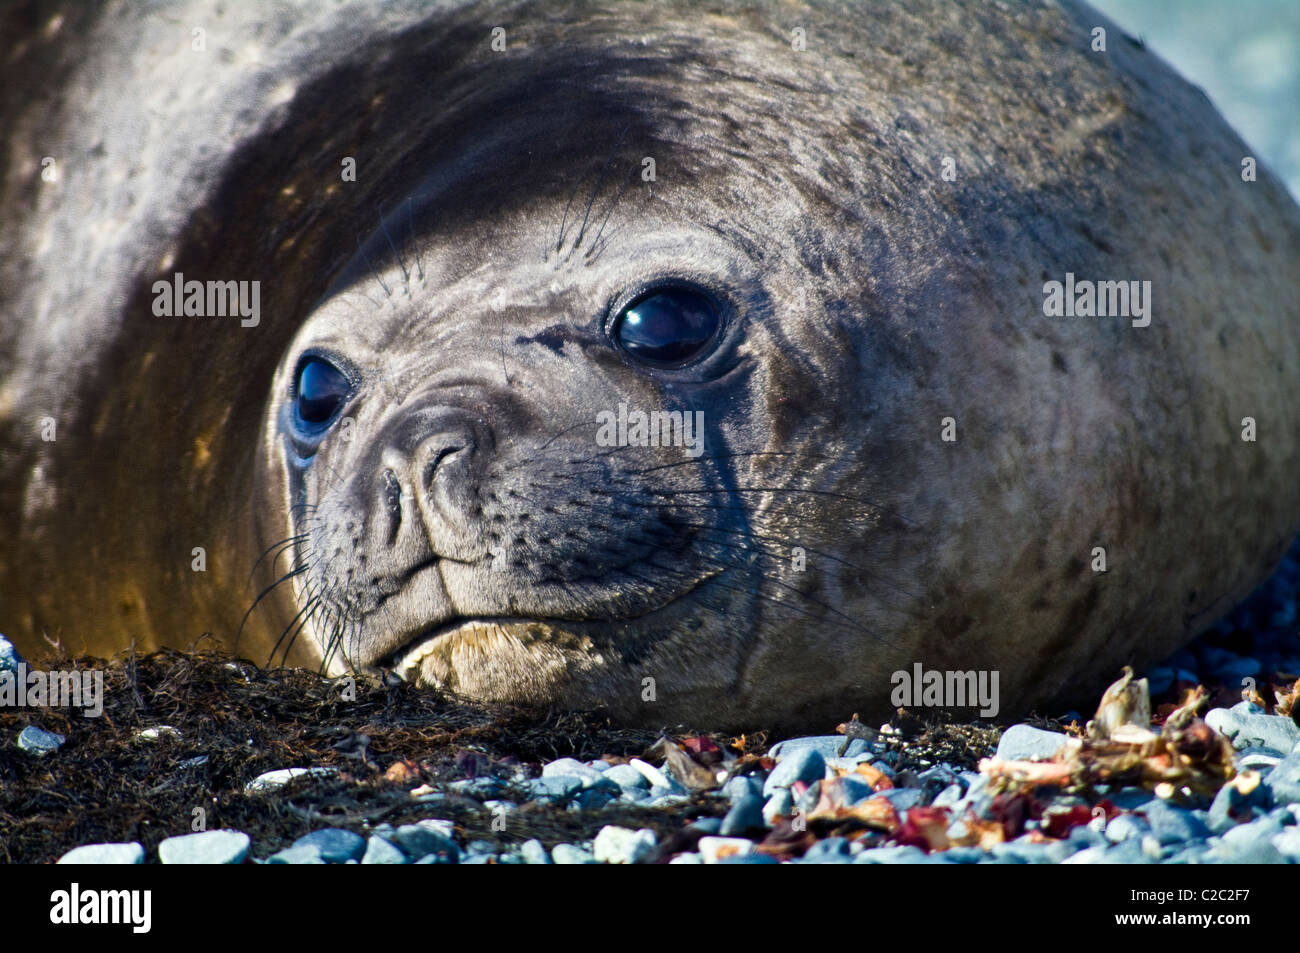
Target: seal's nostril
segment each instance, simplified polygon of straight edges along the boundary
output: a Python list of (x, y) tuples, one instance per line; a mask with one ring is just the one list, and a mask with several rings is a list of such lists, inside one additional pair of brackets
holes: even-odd
[(401, 498), (401, 484), (392, 470), (385, 469), (382, 476), (384, 501), (390, 520), (389, 526), (388, 543), (390, 547), (395, 543), (402, 521)]
[(423, 482), (426, 489), (431, 489), (432, 485), (437, 469), (445, 459), (465, 449), (459, 446), (441, 448), (432, 461), (426, 466), (423, 477)]

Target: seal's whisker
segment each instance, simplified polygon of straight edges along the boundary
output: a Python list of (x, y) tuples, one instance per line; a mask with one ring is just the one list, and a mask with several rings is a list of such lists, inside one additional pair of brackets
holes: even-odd
[(566, 257), (566, 262), (580, 246), (585, 235), (592, 208), (604, 182), (610, 166), (628, 131), (630, 124), (624, 126), (606, 158), (588, 199), (583, 217), (569, 253)]
[(379, 213), (379, 221), (380, 227), (397, 262), (402, 273), (405, 286), (409, 289), (410, 283), (410, 277), (409, 272), (396, 246), (388, 229), (385, 216), (381, 207)]
[(629, 177), (610, 201), (606, 209), (598, 229), (584, 257), (584, 263), (589, 265), (597, 259), (604, 247), (600, 244), (602, 235), (613, 211), (620, 203), (625, 193), (632, 183), (633, 178)]
[(363, 257), (373, 276), (384, 291), (387, 297), (392, 297), (391, 291), (375, 268), (368, 254), (361, 243), (360, 236), (358, 236), (356, 241), (358, 251)]
[(417, 239), (415, 233), (413, 219), (413, 199), (409, 195), (406, 200), (406, 204), (408, 215), (408, 233), (409, 241), (414, 250), (414, 258), (418, 278), (422, 283), (425, 279), (422, 263), (424, 249)]
[(273, 550), (280, 549), (276, 556), (272, 561), (272, 566), (283, 550), (292, 546), (296, 542), (308, 538), (308, 532), (287, 537), (274, 543), (263, 551), (255, 562), (247, 580), (251, 583), (256, 573), (257, 569), (265, 558)]
[[(748, 539), (756, 539), (782, 546), (799, 546), (807, 552), (840, 564), (880, 582), (913, 599), (919, 600), (923, 598), (921, 594), (873, 570), (852, 563), (842, 558), (806, 545), (794, 539), (785, 539), (755, 532), (751, 530), (733, 530), (705, 524), (684, 524), (696, 528), (701, 532), (724, 533)], [(790, 558), (788, 554), (762, 550), (766, 554), (784, 563)]]
[[(305, 622), (304, 615), (318, 604), (318, 600), (314, 597), (308, 599), (291, 620), (273, 646), (265, 667), (272, 667), (275, 654), (297, 622), (299, 629)], [(287, 659), (288, 649), (286, 647), (285, 659)], [(302, 623), (298, 623), (300, 619), (304, 619)]]

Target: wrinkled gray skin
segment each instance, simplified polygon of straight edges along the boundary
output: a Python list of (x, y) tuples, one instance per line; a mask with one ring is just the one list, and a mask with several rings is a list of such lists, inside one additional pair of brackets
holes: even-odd
[[(1201, 94), (1097, 14), (1077, 4), (533, 5), (343, 7), (305, 2), (94, 11), (68, 4), (6, 10), (4, 60), (0, 384), (1, 630), (31, 652), (44, 632), (75, 651), (189, 644), (205, 631), (230, 645), (249, 606), (239, 651), (294, 662), (386, 667), (479, 697), (607, 708), (626, 721), (820, 727), (889, 708), (890, 673), (912, 667), (998, 670), (1003, 714), (1088, 700), (1125, 663), (1148, 663), (1211, 624), (1270, 570), (1300, 523), (1300, 212), (1269, 172), (1241, 181), (1242, 144)], [(682, 371), (647, 369), (612, 343), (608, 324), (628, 294), (666, 278), (695, 282), (725, 302), (725, 330), (716, 351)], [(260, 279), (262, 320), (153, 317), (151, 283), (178, 271), (193, 279)], [(1153, 322), (1043, 316), (1043, 283), (1065, 276), (1152, 282)], [(597, 446), (595, 416), (618, 407), (704, 411), (706, 450)], [(356, 384), (340, 425), (305, 443), (291, 423), (293, 377), (306, 348), (345, 365)], [(44, 155), (59, 160), (59, 182), (39, 178)], [(1107, 52), (1089, 49), (1095, 25), (1108, 27)], [(207, 52), (190, 51), (192, 27), (206, 28)], [(39, 440), (43, 416), (57, 418), (57, 440)], [(357, 182), (339, 180), (345, 156), (357, 159)], [(191, 571), (194, 546), (207, 549), (207, 572)], [(506, 28), (507, 51), (490, 49), (493, 26)], [(1239, 438), (1246, 416), (1258, 421), (1258, 441)], [(807, 52), (791, 50), (793, 28), (806, 30)]]

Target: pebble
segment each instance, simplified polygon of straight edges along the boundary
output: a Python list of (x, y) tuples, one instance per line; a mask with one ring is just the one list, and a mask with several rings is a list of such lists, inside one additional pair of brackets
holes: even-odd
[(1215, 796), (1207, 814), (1206, 823), (1212, 833), (1221, 834), (1230, 829), (1240, 821), (1248, 819), (1252, 813), (1267, 806), (1268, 789), (1262, 784), (1248, 795), (1242, 795), (1233, 785), (1223, 785)]
[(1300, 827), (1289, 827), (1272, 837), (1272, 843), (1275, 849), (1293, 863), (1300, 863)]
[(550, 854), (539, 839), (531, 839), (521, 844), (520, 853), (525, 863), (532, 865), (548, 865), (553, 863)]
[(1275, 765), (1260, 785), (1268, 791), (1273, 803), (1281, 805), (1300, 803), (1300, 743), (1282, 761)]
[(788, 788), (797, 781), (803, 781), (809, 783), (820, 780), (826, 773), (825, 758), (816, 748), (810, 747), (794, 748), (784, 759), (779, 761), (764, 783), (763, 792), (765, 796), (769, 796), (779, 788)]
[(250, 846), (250, 839), (247, 834), (236, 830), (221, 829), (170, 837), (161, 842), (158, 849), (159, 857), (163, 864), (241, 864), (247, 859)]
[(1289, 751), (1300, 741), (1300, 728), (1290, 718), (1266, 714), (1258, 707), (1243, 701), (1229, 709), (1217, 708), (1210, 710), (1204, 719), (1209, 726), (1229, 737), (1235, 748), (1264, 747), (1284, 752)]
[(450, 821), (438, 819), (426, 819), (415, 823), (400, 826), (393, 833), (393, 839), (409, 857), (424, 858), (430, 855), (446, 858), (453, 863), (459, 860), (459, 849), (453, 840), (454, 826)]
[(1064, 733), (1048, 731), (1021, 724), (1011, 726), (1005, 731), (999, 740), (996, 757), (1002, 760), (1046, 760), (1056, 754), (1069, 738)]
[(603, 775), (604, 778), (614, 782), (624, 791), (643, 792), (648, 791), (651, 783), (643, 773), (629, 764), (611, 766)]
[(553, 775), (552, 776), (533, 779), (526, 783), (530, 799), (560, 801), (567, 800), (583, 789), (583, 782), (581, 778), (570, 775), (561, 776)]
[(596, 861), (605, 863), (628, 864), (636, 863), (652, 851), (656, 845), (657, 840), (654, 831), (646, 828), (637, 830), (611, 825), (607, 825), (600, 830), (593, 843), (593, 854)]
[(292, 844), (293, 848), (310, 847), (318, 851), (325, 863), (343, 863), (351, 859), (359, 859), (367, 849), (366, 839), (353, 832), (339, 828), (327, 828), (312, 832), (299, 838)]
[(790, 816), (794, 807), (794, 799), (790, 790), (785, 787), (774, 792), (764, 805), (762, 811), (764, 822), (769, 826), (773, 826), (779, 816)]
[(1238, 750), (1234, 758), (1234, 765), (1238, 771), (1254, 770), (1264, 774), (1273, 769), (1284, 757), (1284, 753), (1265, 747), (1252, 746)]
[(813, 864), (823, 864), (828, 863), (845, 864), (854, 862), (849, 842), (845, 837), (833, 836), (819, 841), (812, 845), (805, 853), (801, 862)]
[(373, 835), (368, 838), (365, 852), (361, 859), (361, 865), (376, 865), (381, 864), (388, 865), (408, 863), (408, 859), (404, 853), (390, 842), (382, 837)]
[(0, 671), (17, 672), (19, 664), (23, 661), (16, 648), (5, 636), (0, 635)]
[(1144, 807), (1143, 811), (1152, 833), (1161, 844), (1173, 844), (1186, 841), (1201, 840), (1209, 836), (1210, 830), (1203, 821), (1192, 812), (1160, 800), (1156, 799)]
[(326, 864), (325, 860), (316, 846), (309, 844), (295, 844), (272, 855), (267, 859), (266, 863), (273, 864), (307, 865), (312, 864)]
[(592, 864), (597, 863), (592, 851), (571, 844), (559, 843), (551, 851), (555, 865), (569, 865)]
[(137, 842), (115, 843), (93, 844), (76, 847), (59, 858), (56, 864), (86, 864), (137, 865), (143, 863), (145, 855), (143, 846)]
[(634, 758), (629, 760), (629, 765), (641, 773), (652, 789), (657, 788), (662, 788), (670, 790), (681, 788), (681, 793), (685, 793), (685, 789), (675, 780), (656, 767), (640, 759)]
[(133, 739), (142, 741), (155, 742), (164, 738), (173, 739), (181, 739), (181, 731), (167, 724), (139, 730), (133, 735)]
[(750, 775), (733, 777), (725, 783), (719, 792), (733, 802), (744, 797), (757, 797), (762, 795), (762, 782)]
[(562, 758), (544, 765), (542, 769), (542, 778), (562, 777), (566, 778), (571, 777), (579, 779), (582, 787), (589, 788), (595, 785), (611, 785), (610, 781), (606, 778), (604, 773), (573, 758)]
[(63, 735), (53, 732), (46, 731), (33, 725), (28, 725), (20, 733), (17, 740), (18, 747), (25, 752), (39, 758), (55, 752), (65, 743), (66, 739)]
[(742, 838), (714, 836), (701, 837), (698, 847), (703, 863), (710, 864), (719, 862), (723, 857), (755, 853), (756, 846), (752, 841)]
[(871, 749), (865, 739), (859, 738), (852, 739), (844, 753), (840, 755), (840, 748), (845, 740), (843, 736), (838, 735), (801, 737), (783, 740), (770, 748), (768, 754), (779, 763), (794, 751), (814, 750), (821, 756), (824, 762), (828, 759), (841, 757), (852, 758), (858, 755), (869, 753)]
[(995, 845), (991, 852), (996, 857), (1006, 857), (1015, 859), (1018, 863), (1035, 864), (1059, 864), (1076, 850), (1075, 845), (1065, 841), (1056, 841), (1048, 843), (1031, 841), (1024, 836), (1013, 841)]
[(902, 812), (918, 805), (923, 793), (921, 789), (913, 788), (896, 788), (879, 791), (876, 796), (889, 800), (898, 811)]
[(263, 793), (280, 789), (296, 778), (303, 776), (327, 777), (338, 774), (337, 768), (330, 766), (319, 766), (310, 768), (293, 768), (281, 769), (264, 773), (249, 782), (245, 787), (245, 793)]
[(761, 797), (753, 794), (747, 794), (735, 800), (721, 824), (720, 833), (723, 837), (742, 834), (751, 829), (769, 826), (765, 821), (764, 810), (764, 803)]
[(867, 864), (914, 864), (927, 862), (927, 854), (919, 848), (911, 845), (901, 846), (885, 847), (863, 850), (855, 859), (854, 863)]
[(1120, 814), (1110, 819), (1106, 826), (1105, 833), (1106, 838), (1113, 843), (1118, 843), (1133, 838), (1140, 838), (1151, 833), (1151, 827), (1147, 821), (1133, 814)]

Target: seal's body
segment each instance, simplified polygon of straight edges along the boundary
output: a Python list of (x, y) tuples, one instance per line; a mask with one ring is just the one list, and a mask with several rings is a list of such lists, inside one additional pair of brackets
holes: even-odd
[(1147, 663), (1209, 625), (1267, 573), (1300, 525), (1300, 210), (1266, 170), (1243, 182), (1244, 147), (1200, 93), (1094, 12), (1075, 5), (936, 3), (695, 5), (477, 4), (466, 7), (189, 6), (167, 16), (129, 8), (109, 22), (79, 8), (6, 13), (20, 41), (3, 62), (5, 255), (0, 266), (0, 509), (12, 531), (0, 551), (0, 629), (31, 651), (44, 633), (76, 651), (188, 644), (207, 631), (259, 658), (396, 669), (409, 678), (486, 698), (607, 707), (628, 721), (790, 725), (888, 709), (894, 671), (996, 670), (1003, 714), (1091, 695), (1124, 663)]

